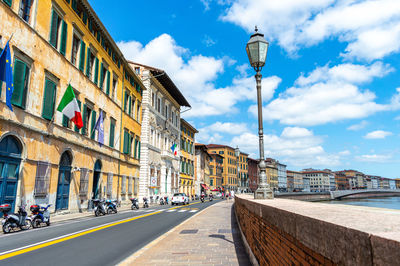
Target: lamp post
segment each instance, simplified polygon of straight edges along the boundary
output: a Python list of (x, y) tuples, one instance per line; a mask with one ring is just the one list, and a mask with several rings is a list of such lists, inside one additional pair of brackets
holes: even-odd
[(241, 185), (242, 185), (240, 177), (239, 159), (240, 154), (240, 150), (237, 145), (237, 147), (235, 149), (235, 154), (237, 161), (236, 159), (237, 173), (237, 183), (239, 187), (239, 192), (241, 189)]
[(251, 37), (246, 46), (247, 53), (251, 66), (255, 69), (256, 73), (255, 77), (257, 86), (258, 117), (259, 131), (259, 150), (260, 154), (259, 167), (260, 171), (258, 188), (255, 192), (254, 197), (256, 199), (273, 199), (274, 195), (270, 188), (266, 178), (266, 165), (264, 157), (263, 129), (262, 107), (261, 84), (261, 77), (262, 79), (261, 70), (265, 64), (268, 47), (269, 43), (264, 39), (264, 35), (258, 32), (257, 26), (255, 28), (255, 33)]

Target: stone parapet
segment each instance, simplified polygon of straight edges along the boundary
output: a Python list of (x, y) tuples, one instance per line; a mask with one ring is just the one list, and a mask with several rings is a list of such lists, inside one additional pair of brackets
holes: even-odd
[(291, 265), (295, 264), (314, 265), (399, 265), (400, 251), (400, 211), (368, 207), (353, 206), (334, 204), (314, 203), (285, 199), (261, 200), (254, 200), (252, 196), (244, 195), (235, 196), (235, 210), (238, 221), (244, 236), (253, 254), (260, 265)]

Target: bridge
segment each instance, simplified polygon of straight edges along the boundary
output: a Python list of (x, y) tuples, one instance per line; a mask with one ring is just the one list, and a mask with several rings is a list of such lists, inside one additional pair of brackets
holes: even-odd
[(373, 195), (380, 194), (385, 195), (389, 194), (398, 195), (400, 196), (400, 189), (392, 190), (394, 189), (360, 189), (358, 190), (346, 190), (330, 191), (330, 196), (332, 200), (335, 199), (340, 199), (349, 196), (359, 194), (375, 194)]

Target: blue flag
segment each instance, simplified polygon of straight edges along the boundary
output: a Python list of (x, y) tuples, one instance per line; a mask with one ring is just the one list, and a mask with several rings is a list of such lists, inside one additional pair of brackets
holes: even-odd
[(98, 130), (98, 141), (100, 145), (104, 145), (104, 121), (103, 112), (101, 109), (100, 114), (95, 126), (95, 129)]
[(14, 88), (13, 87), (13, 77), (12, 70), (11, 57), (11, 53), (9, 45), (9, 41), (8, 41), (4, 49), (0, 55), (0, 80), (5, 82), (6, 84), (6, 104), (12, 112), (13, 110), (11, 103), (11, 100)]

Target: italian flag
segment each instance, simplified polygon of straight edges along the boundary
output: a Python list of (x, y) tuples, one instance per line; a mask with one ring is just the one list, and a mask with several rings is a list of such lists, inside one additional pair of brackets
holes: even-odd
[(71, 86), (72, 85), (69, 85), (65, 92), (57, 109), (57, 111), (60, 111), (72, 121), (75, 123), (75, 124), (79, 129), (83, 127), (83, 123), (81, 114), (80, 109), (73, 90)]

